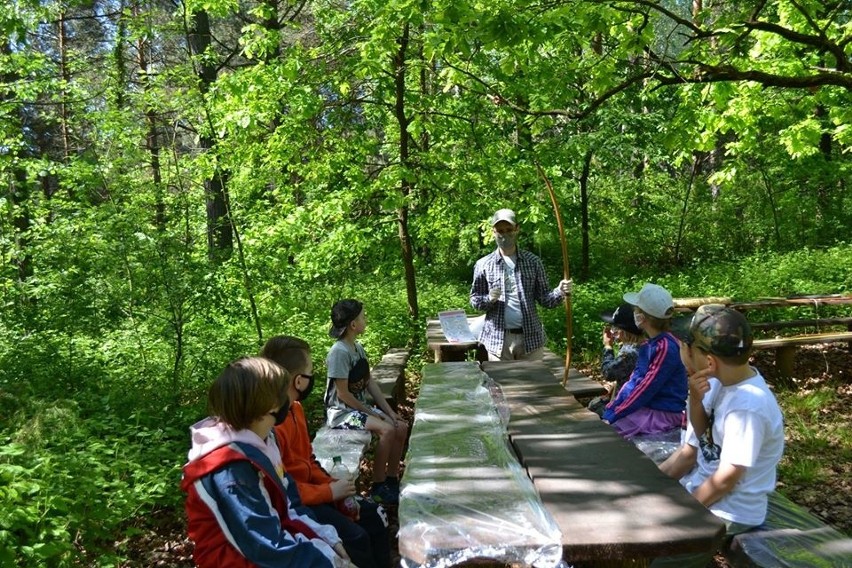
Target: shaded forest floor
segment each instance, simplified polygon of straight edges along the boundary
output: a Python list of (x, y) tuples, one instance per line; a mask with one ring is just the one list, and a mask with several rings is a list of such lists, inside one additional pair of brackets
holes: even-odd
[[(792, 458), (820, 464), (812, 478), (779, 476), (778, 488), (789, 498), (844, 533), (852, 535), (852, 457), (848, 437), (852, 423), (852, 353), (847, 349), (838, 346), (802, 348), (798, 353), (793, 386), (775, 386), (785, 412), (787, 444), (784, 461), (789, 464)], [(192, 567), (192, 544), (187, 537), (183, 510), (158, 512), (135, 521), (140, 531), (134, 536), (115, 545), (130, 558), (123, 566), (128, 568), (151, 567)], [(821, 431), (829, 433), (822, 444), (813, 444), (806, 431), (791, 426), (792, 413), (788, 413), (785, 403), (787, 397), (800, 398), (818, 391), (834, 393), (825, 404), (810, 410), (818, 419)], [(770, 352), (757, 352), (754, 362), (770, 384), (777, 385), (778, 379), (774, 367), (774, 355)], [(393, 566), (399, 566), (395, 535), (398, 528), (396, 507), (388, 511), (391, 524), (389, 529), (393, 540)], [(417, 386), (409, 389), (409, 399), (399, 409), (401, 414), (411, 422)], [(360, 488), (365, 491), (371, 476), (367, 460), (363, 460), (359, 480)], [(597, 369), (585, 368), (580, 371), (599, 379)], [(727, 566), (723, 558), (717, 556), (716, 567), (723, 568)]]

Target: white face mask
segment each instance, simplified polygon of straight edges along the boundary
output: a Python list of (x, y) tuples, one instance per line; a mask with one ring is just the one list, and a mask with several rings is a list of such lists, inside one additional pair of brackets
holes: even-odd
[(640, 313), (634, 313), (633, 318), (636, 326), (641, 328), (642, 323), (644, 323), (645, 319), (645, 318), (644, 314)]

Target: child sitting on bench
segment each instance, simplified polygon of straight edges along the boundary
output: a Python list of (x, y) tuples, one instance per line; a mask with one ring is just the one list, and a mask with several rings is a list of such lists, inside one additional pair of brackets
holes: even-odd
[[(613, 311), (606, 311), (600, 314), (601, 319), (609, 325), (603, 330), (603, 350), (601, 366), (601, 372), (605, 379), (615, 384), (608, 394), (594, 399), (589, 403), (588, 408), (601, 416), (606, 405), (628, 380), (637, 363), (638, 355), (638, 346), (645, 340), (642, 332), (634, 323), (632, 305), (624, 303)], [(614, 347), (615, 343), (619, 344), (617, 354)]]
[(636, 436), (665, 433), (681, 427), (687, 392), (686, 372), (680, 359), (677, 339), (668, 331), (674, 310), (672, 295), (664, 288), (648, 282), (638, 293), (624, 293), (624, 300), (632, 306), (634, 322), (649, 338), (639, 346), (637, 363), (629, 379), (605, 409), (602, 418), (612, 426), (623, 438), (630, 439)]
[[(697, 310), (688, 328), (681, 335), (680, 356), (691, 373), (689, 379), (689, 419), (686, 442), (659, 467), (663, 472), (676, 479), (697, 499), (726, 524), (728, 538), (764, 523), (769, 493), (775, 489), (777, 465), (783, 453), (784, 443), (783, 417), (778, 403), (758, 370), (748, 364), (753, 339), (749, 323), (739, 311), (720, 305), (704, 305)], [(712, 552), (656, 559), (651, 566), (703, 567), (712, 557)], [(711, 388), (711, 376), (719, 380), (719, 388)]]
[[(365, 429), (379, 436), (373, 464), (373, 483), (371, 494), (374, 501), (384, 504), (397, 504), (399, 499), (399, 468), (408, 432), (408, 424), (390, 407), (377, 384), (372, 379), (365, 350), (356, 338), (365, 331), (367, 322), (363, 304), (355, 299), (345, 299), (335, 303), (331, 311), (332, 326), (328, 334), (336, 340), (326, 358), (328, 381), (324, 398), (328, 425), (333, 428), (352, 429)], [(370, 394), (378, 408), (367, 404), (366, 393)]]
[(356, 492), (354, 481), (347, 479), (336, 479), (323, 469), (314, 457), (307, 423), (301, 401), (305, 400), (313, 389), (314, 381), (310, 345), (302, 339), (290, 336), (276, 336), (269, 339), (264, 346), (261, 355), (277, 363), (289, 371), (292, 377), (288, 391), (292, 402), (289, 414), (283, 423), (276, 426), (275, 431), (286, 470), (295, 480), (302, 503), (310, 509), (319, 522), (334, 526), (353, 562), (360, 568), (390, 568), (390, 549), (387, 528), (387, 516), (382, 507), (369, 500), (356, 500), (357, 512), (353, 515), (343, 507), (344, 500), (353, 498)]
[(334, 528), (295, 512), (288, 500), (280, 453), (272, 433), (273, 427), (285, 418), (290, 405), (288, 393), (290, 375), (278, 365), (264, 358), (254, 357), (240, 359), (230, 363), (210, 387), (208, 397), (210, 416), (191, 427), (192, 441), (188, 463), (184, 466), (181, 487), (187, 494), (186, 509), (189, 536), (195, 545), (193, 556), (196, 565), (202, 568), (218, 568), (224, 566), (295, 566), (315, 568), (350, 568), (349, 557)]

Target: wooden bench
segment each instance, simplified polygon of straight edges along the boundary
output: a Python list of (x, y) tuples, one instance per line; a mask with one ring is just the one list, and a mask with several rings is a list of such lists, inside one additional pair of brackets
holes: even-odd
[(852, 567), (852, 539), (839, 531), (828, 526), (815, 516), (777, 492), (770, 493), (766, 522), (761, 529), (737, 535), (725, 551), (725, 556), (735, 568), (771, 568), (782, 566), (787, 568), (826, 567)]
[(406, 399), (405, 370), (410, 354), (407, 348), (391, 348), (371, 370), (372, 379), (377, 383), (390, 406), (395, 409), (399, 403)]
[[(574, 368), (571, 368), (564, 388), (577, 399), (582, 399), (586, 400), (606, 394), (607, 390), (605, 386), (598, 382), (582, 374)], [(559, 357), (549, 349), (545, 347), (542, 361), (551, 371), (554, 376), (561, 382), (564, 375), (564, 359)]]
[(546, 508), (554, 518), (562, 533), (563, 557), (565, 561), (613, 565), (629, 565), (658, 556), (713, 550), (721, 545), (724, 533), (724, 524), (687, 493), (678, 482), (665, 476), (649, 458), (600, 420), (598, 416), (583, 407), (556, 382), (547, 368), (533, 362), (483, 362), (482, 369), (500, 385), (505, 400), (511, 410), (508, 434), (519, 458), (527, 470)]
[(794, 373), (794, 367), (795, 355), (797, 347), (804, 345), (822, 344), (840, 342), (846, 342), (852, 345), (852, 331), (844, 332), (789, 336), (770, 339), (755, 339), (753, 345), (753, 349), (775, 349), (776, 367), (781, 377), (792, 377)]
[[(765, 298), (753, 301), (741, 302), (734, 302), (729, 298), (691, 298), (675, 299), (675, 305), (682, 310), (692, 310), (703, 304), (712, 303), (722, 303), (747, 315), (756, 338), (753, 345), (754, 350), (771, 349), (775, 351), (776, 367), (781, 378), (793, 377), (795, 356), (798, 347), (806, 345), (846, 342), (852, 344), (852, 317), (837, 315), (821, 315), (817, 313), (812, 317), (795, 317), (791, 319), (784, 317), (775, 320), (763, 321), (751, 314), (768, 310), (782, 310), (811, 308), (815, 310), (830, 306), (843, 306), (852, 305), (852, 295), (832, 294), (830, 295), (814, 295), (794, 296), (783, 298)], [(796, 329), (803, 331), (814, 330), (789, 336), (769, 338), (760, 336), (766, 331)]]

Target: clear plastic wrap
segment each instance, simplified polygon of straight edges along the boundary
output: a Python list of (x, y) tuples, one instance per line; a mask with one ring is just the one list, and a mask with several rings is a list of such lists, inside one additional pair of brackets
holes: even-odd
[(499, 398), (500, 391), (473, 362), (426, 365), (416, 406), (402, 487), (399, 514), (399, 545), (403, 567), (438, 568), (478, 558), (487, 558), (508, 563), (549, 568), (559, 565), (562, 556), (561, 535), (557, 526), (542, 504), (532, 483), (510, 448), (504, 423), (497, 409), (492, 393)]
[(676, 428), (667, 432), (655, 434), (635, 436), (631, 440), (637, 448), (654, 461), (658, 465), (667, 459), (681, 445), (683, 432), (680, 428)]
[(360, 460), (367, 446), (371, 440), (371, 434), (365, 430), (332, 429), (325, 425), (318, 430), (312, 444), (315, 457), (320, 464), (326, 471), (330, 471), (333, 464), (333, 456), (341, 456), (343, 465), (356, 476), (360, 469)]
[(733, 540), (731, 547), (731, 555), (738, 565), (753, 566), (764, 568), (829, 568), (852, 567), (852, 538), (829, 526), (803, 508), (795, 504), (778, 492), (770, 493), (767, 518), (762, 528), (738, 535)]

